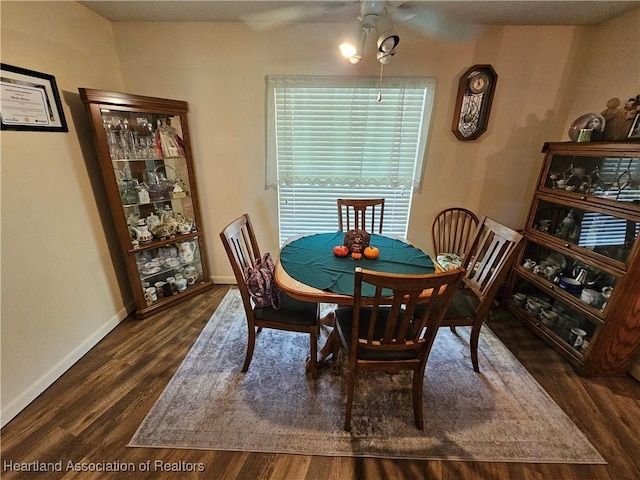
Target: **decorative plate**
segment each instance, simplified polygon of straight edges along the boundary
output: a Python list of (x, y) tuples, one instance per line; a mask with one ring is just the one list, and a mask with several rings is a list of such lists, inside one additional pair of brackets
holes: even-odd
[[(577, 118), (571, 125), (568, 132), (569, 137), (572, 141), (576, 142), (581, 129), (589, 128), (600, 134), (604, 131), (605, 121), (604, 116), (593, 113), (588, 113)], [(593, 135), (591, 140), (594, 140)]]

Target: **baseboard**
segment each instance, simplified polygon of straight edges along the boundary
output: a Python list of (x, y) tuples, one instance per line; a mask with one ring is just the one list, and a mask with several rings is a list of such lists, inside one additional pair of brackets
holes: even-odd
[(236, 285), (237, 283), (236, 278), (233, 276), (212, 276), (213, 283), (223, 285)]
[(134, 309), (133, 302), (124, 307), (119, 311), (100, 328), (67, 356), (16, 398), (3, 408), (0, 414), (1, 420), (1, 427), (3, 427), (8, 423), (50, 386), (71, 367), (98, 343), (123, 320), (128, 316), (128, 312)]

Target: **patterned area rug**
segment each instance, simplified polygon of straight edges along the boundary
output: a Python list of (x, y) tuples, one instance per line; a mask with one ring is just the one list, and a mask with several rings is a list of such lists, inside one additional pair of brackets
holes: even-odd
[(411, 374), (370, 373), (359, 375), (350, 434), (342, 430), (346, 397), (345, 364), (343, 357), (324, 366), (315, 383), (304, 370), (304, 361), (308, 351), (308, 335), (267, 330), (258, 334), (254, 358), (247, 374), (240, 373), (246, 349), (246, 322), (239, 292), (231, 289), (202, 332), (180, 367), (130, 442), (130, 447), (161, 447), (340, 456), (550, 463), (607, 463), (580, 431), (489, 329), (484, 325), (480, 340), (480, 375), (473, 372), (469, 355), (468, 334), (465, 328), (459, 328), (457, 336), (444, 328), (438, 334), (427, 367), (424, 390), (425, 431), (415, 429), (411, 404)]

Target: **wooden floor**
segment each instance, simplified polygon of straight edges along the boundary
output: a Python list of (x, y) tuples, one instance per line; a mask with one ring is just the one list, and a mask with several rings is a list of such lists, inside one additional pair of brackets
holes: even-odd
[[(2, 430), (1, 458), (3, 479), (138, 479), (155, 478), (182, 479), (198, 478), (231, 480), (288, 479), (296, 480), (463, 479), (640, 480), (640, 383), (630, 377), (600, 378), (580, 378), (564, 360), (518, 322), (490, 323), (491, 327), (603, 455), (609, 465), (531, 464), (365, 459), (187, 450), (132, 448), (125, 446), (164, 388), (228, 289), (217, 285), (213, 290), (188, 301), (169, 312), (143, 320), (127, 319)], [(49, 468), (47, 473), (17, 472), (14, 465), (38, 461), (26, 466)], [(83, 469), (118, 467), (121, 471), (114, 473), (69, 470), (70, 466)], [(196, 467), (204, 472), (189, 472)]]

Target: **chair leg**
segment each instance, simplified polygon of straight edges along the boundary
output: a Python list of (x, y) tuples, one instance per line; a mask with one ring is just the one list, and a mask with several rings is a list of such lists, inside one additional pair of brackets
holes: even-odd
[(318, 328), (313, 328), (310, 333), (310, 366), (312, 379), (316, 380), (318, 376), (317, 363), (317, 355), (318, 333)]
[(245, 374), (247, 372), (253, 356), (256, 336), (255, 327), (249, 325), (248, 332), (248, 339), (247, 350), (244, 364), (241, 371)]
[(479, 336), (482, 325), (482, 322), (475, 322), (472, 327), (470, 337), (470, 346), (471, 356), (473, 368), (476, 373), (479, 373), (478, 350)]
[(356, 376), (356, 360), (351, 358), (350, 364), (351, 364), (349, 376), (348, 391), (347, 397), (345, 418), (344, 431), (351, 431), (351, 427), (350, 422), (351, 420), (352, 408), (354, 396)]
[(416, 426), (420, 431), (424, 430), (423, 407), (423, 394), (424, 374), (424, 370), (420, 369), (416, 369), (413, 373), (413, 385), (412, 390), (414, 418)]

